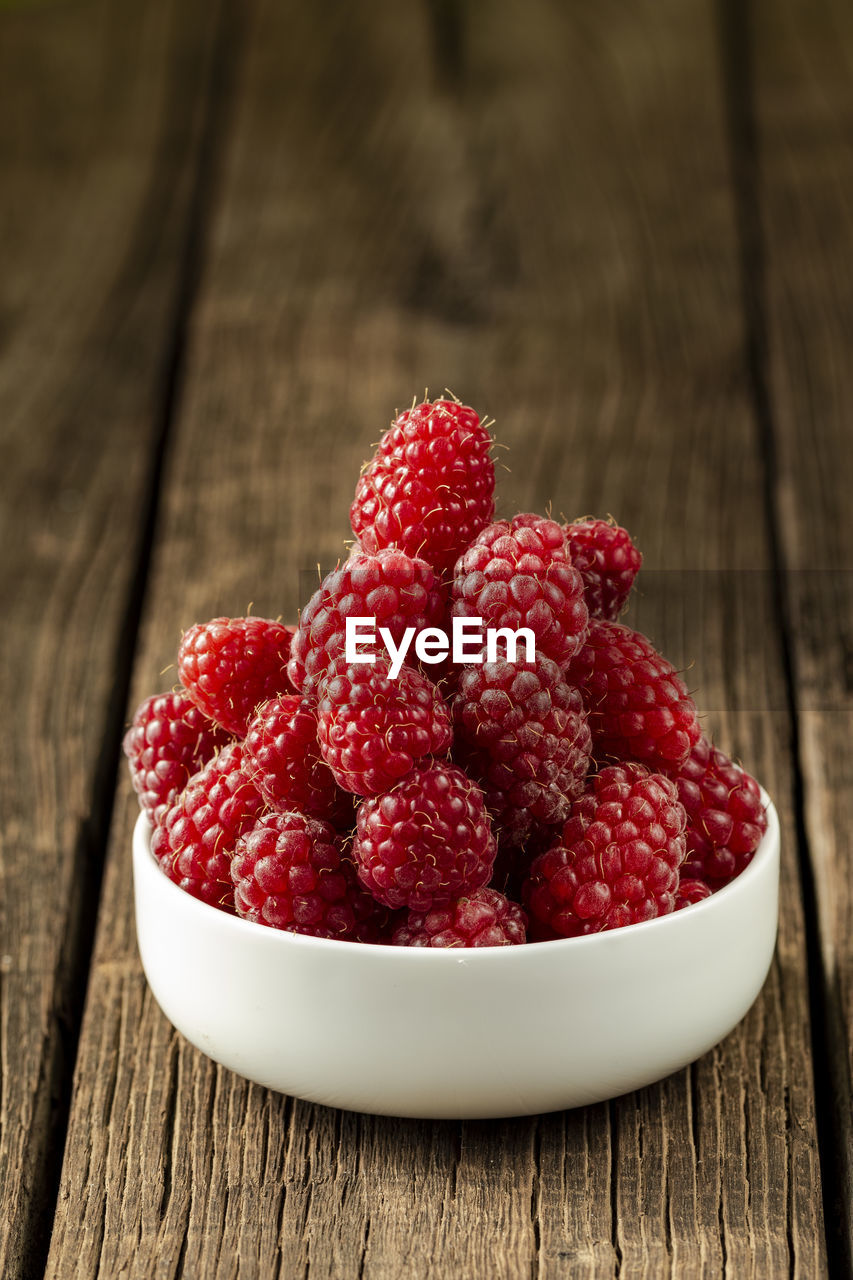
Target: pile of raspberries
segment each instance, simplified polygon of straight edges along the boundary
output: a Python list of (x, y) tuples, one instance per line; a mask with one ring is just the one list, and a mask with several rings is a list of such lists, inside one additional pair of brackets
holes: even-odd
[[(578, 936), (652, 919), (698, 902), (736, 877), (751, 860), (767, 825), (758, 784), (703, 735), (694, 701), (676, 670), (643, 635), (619, 622), (642, 559), (626, 531), (611, 521), (585, 518), (566, 525), (535, 513), (494, 521), (493, 438), (474, 410), (450, 398), (416, 404), (394, 420), (358, 480), (350, 514), (355, 541), (348, 559), (325, 578), (293, 627), (259, 617), (219, 618), (189, 627), (177, 654), (180, 686), (142, 702), (123, 741), (134, 787), (153, 829), (152, 850), (165, 875), (203, 902), (263, 925), (324, 938), (417, 947), (499, 946)], [(377, 643), (372, 662), (348, 663), (344, 646), (347, 617), (374, 618), (397, 645), (410, 629), (451, 631), (453, 618), (482, 618), (484, 627), (532, 630), (535, 655), (500, 638), (494, 661), (418, 660), (413, 643), (395, 679), (385, 644)]]

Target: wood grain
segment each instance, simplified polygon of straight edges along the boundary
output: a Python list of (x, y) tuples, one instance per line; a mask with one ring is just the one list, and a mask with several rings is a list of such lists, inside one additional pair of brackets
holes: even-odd
[(853, 686), (850, 655), (853, 642), (853, 519), (849, 497), (853, 483), (853, 439), (850, 426), (853, 380), (848, 353), (853, 289), (850, 248), (853, 231), (853, 54), (853, 17), (847, 5), (826, 0), (813, 5), (790, 0), (778, 7), (759, 3), (754, 22), (767, 36), (755, 42), (756, 123), (760, 162), (756, 212), (763, 232), (763, 274), (754, 270), (751, 283), (763, 312), (763, 376), (767, 386), (776, 461), (774, 477), (778, 535), (784, 565), (807, 839), (816, 898), (821, 974), (818, 985), (828, 1045), (827, 1118), (836, 1157), (831, 1219), (840, 1264), (853, 1269), (853, 851), (853, 768), (849, 746), (853, 732)]
[(669, 2), (572, 8), (539, 0), (522, 8), (500, 1), (479, 9), (404, 4), (312, 11), (307, 6), (260, 4), (251, 17), (207, 268), (193, 316), (186, 380), (168, 467), (134, 683), (137, 698), (161, 685), (182, 625), (221, 612), (295, 615), (303, 574), (341, 554), (354, 475), (394, 407), (445, 385), (496, 416), (512, 470), (501, 477), (501, 510), (613, 511), (634, 530), (646, 555), (648, 586), (637, 613), (660, 644), (692, 654), (710, 729), (763, 779), (781, 808), (785, 861), (779, 951), (763, 995), (738, 1030), (691, 1069), (609, 1106), (509, 1122), (417, 1123), (343, 1114), (270, 1095), (210, 1064), (170, 1030), (148, 994), (134, 956), (129, 860), (132, 802), (120, 784), (48, 1275), (157, 1275), (395, 1277), (801, 1275), (826, 1274), (809, 1048), (805, 953), (792, 818), (790, 734), (769, 576), (761, 458), (746, 377), (734, 216), (711, 5)]
[(200, 108), (209, 58), (209, 35), (190, 32), (203, 6), (152, 2), (127, 8), (101, 3), (32, 6), (0, 12), (0, 134), (2, 275), (0, 279), (0, 413), (2, 442), (0, 695), (10, 744), (0, 759), (2, 793), (0, 965), (2, 1088), (0, 1119), (0, 1272), (5, 1278), (36, 1273), (46, 1254), (75, 1046), (82, 1006), (115, 767), (114, 756), (127, 675), (126, 635), (158, 440), (170, 336), (179, 292)]

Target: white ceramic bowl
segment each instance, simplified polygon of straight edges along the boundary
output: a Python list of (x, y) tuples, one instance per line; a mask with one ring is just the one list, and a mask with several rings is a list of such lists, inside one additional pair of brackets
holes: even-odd
[(139, 949), (148, 982), (163, 1012), (186, 1038), (211, 1058), (254, 1082), (307, 1100), (364, 1112), (428, 1118), (476, 1118), (532, 1114), (592, 1103), (646, 1085), (675, 1071), (710, 1049), (740, 1021), (760, 991), (772, 958), (777, 930), (780, 824), (767, 795), (768, 829), (752, 862), (734, 882), (708, 899), (661, 919), (591, 936), (508, 948), (454, 950), (410, 949), (323, 940), (274, 930), (222, 913), (183, 892), (161, 872), (149, 849), (149, 825), (141, 816), (134, 832), (134, 882)]

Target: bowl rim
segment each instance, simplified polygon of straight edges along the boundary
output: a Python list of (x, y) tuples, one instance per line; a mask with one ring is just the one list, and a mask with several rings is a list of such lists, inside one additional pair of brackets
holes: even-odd
[[(777, 856), (780, 843), (780, 825), (776, 807), (764, 788), (758, 784), (768, 823), (767, 828), (750, 862), (738, 876), (708, 897), (679, 910), (650, 920), (581, 936), (525, 943), (521, 946), (469, 948), (391, 948), (389, 943), (354, 942), (346, 939), (328, 939), (276, 929), (220, 910), (185, 891), (163, 872), (151, 850), (152, 825), (144, 811), (140, 811), (133, 828), (134, 867), (145, 857), (162, 880), (161, 889), (168, 894), (179, 895), (181, 909), (196, 913), (211, 921), (214, 912), (220, 927), (246, 939), (264, 939), (266, 945), (320, 950), (328, 955), (336, 950), (342, 955), (372, 953), (432, 956), (432, 960), (415, 962), (457, 964), (464, 958), (466, 963), (489, 964), (511, 963), (511, 957), (520, 958), (519, 953), (530, 955), (529, 947), (534, 947), (536, 955), (564, 953), (567, 949), (613, 945), (615, 940), (660, 934), (665, 930), (682, 927), (680, 922), (691, 913), (714, 911), (737, 895), (747, 891), (752, 881), (763, 873), (766, 864)], [(134, 899), (136, 895), (136, 882), (134, 878)]]

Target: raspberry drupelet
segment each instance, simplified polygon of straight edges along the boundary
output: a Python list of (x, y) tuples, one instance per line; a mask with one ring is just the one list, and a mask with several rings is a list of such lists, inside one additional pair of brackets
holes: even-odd
[(674, 911), (680, 869), (686, 854), (686, 815), (673, 783), (662, 774), (652, 774), (638, 763), (606, 767), (593, 777), (587, 790), (573, 805), (559, 844), (535, 859), (523, 888), (523, 899), (531, 915), (531, 927), (536, 937), (578, 936), (644, 921)]
[(182, 793), (166, 812), (152, 839), (152, 851), (163, 871), (184, 890), (206, 902), (233, 911), (234, 903), (230, 864), (239, 837), (254, 824), (263, 808), (263, 798), (241, 769), (242, 745), (232, 742), (190, 779)]
[(356, 833), (352, 851), (359, 868), (360, 881), (378, 901), (390, 907), (426, 911), (485, 887), (491, 876), (497, 850), (480, 788), (457, 767), (442, 761), (420, 765), (390, 791), (362, 801), (357, 810)]
[(534, 662), (510, 663), (505, 657), (461, 668), (452, 705), (455, 731), (454, 758), (480, 783), (500, 846), (521, 846), (535, 828), (561, 823), (566, 819), (572, 802), (583, 790), (590, 759), (591, 737), (580, 692), (568, 684), (557, 663), (537, 653)]
[(179, 675), (189, 695), (202, 712), (233, 735), (243, 737), (258, 705), (276, 695), (295, 692), (286, 672), (294, 628), (263, 618), (250, 616), (242, 618), (219, 618), (192, 626), (182, 636), (178, 657)]
[(586, 639), (588, 612), (583, 596), (583, 580), (573, 564), (565, 535), (559, 523), (535, 515), (519, 514), (510, 521), (498, 521), (486, 527), (468, 547), (456, 563), (451, 593), (451, 617), (481, 617), (487, 628), (529, 628), (534, 634), (536, 652), (550, 658), (563, 668), (577, 654)]
[(665, 771), (682, 764), (702, 734), (694, 701), (672, 664), (659, 654), (645, 636), (621, 624), (591, 618), (587, 641), (569, 668), (566, 678), (581, 689), (589, 718), (595, 758), (600, 761), (638, 760)]
[(321, 754), (340, 786), (361, 796), (374, 795), (391, 789), (423, 756), (442, 756), (449, 750), (453, 736), (449, 710), (435, 686), (417, 671), (403, 666), (396, 679), (390, 676), (388, 663), (377, 658), (374, 664), (359, 663), (349, 664), (342, 658), (331, 665), (318, 687), (317, 736)]
[(492, 439), (474, 409), (451, 400), (439, 399), (418, 404), (398, 415), (381, 439), (374, 457), (364, 466), (350, 511), (352, 530), (366, 552), (374, 552), (386, 547), (396, 547), (431, 564), (439, 575), (449, 572), (462, 550), (492, 518), (494, 507), (494, 468), (490, 455)]
[(676, 894), (675, 910), (683, 909), (705, 899), (713, 894), (709, 884), (699, 879), (687, 879), (681, 878)]
[(321, 757), (317, 737), (317, 715), (309, 701), (295, 694), (286, 694), (270, 700), (262, 705), (248, 727), (242, 759), (243, 770), (258, 789), (270, 807), (280, 810), (297, 810), (309, 816), (327, 820), (337, 827), (351, 826), (354, 819), (353, 799), (339, 787), (329, 767)]
[(526, 940), (526, 915), (520, 906), (492, 888), (483, 888), (465, 897), (427, 912), (409, 912), (407, 919), (395, 929), (392, 935), (392, 945), (426, 948), (491, 947), (523, 944)]
[[(345, 654), (346, 617), (368, 617), (376, 619), (376, 630), (386, 628), (397, 645), (408, 628), (414, 628), (416, 633), (426, 628), (443, 625), (446, 613), (446, 595), (430, 565), (399, 550), (384, 549), (375, 554), (355, 550), (346, 562), (327, 576), (301, 613), (299, 624), (293, 639), (288, 670), (293, 685), (307, 695), (315, 692), (317, 682), (331, 662)], [(415, 663), (413, 645), (407, 653), (407, 663)], [(360, 644), (360, 653), (368, 653), (367, 646)]]
[(157, 824), (191, 777), (222, 747), (230, 741), (229, 735), (203, 715), (183, 689), (148, 697), (139, 705), (123, 740), (123, 750), (128, 760), (132, 783), (141, 807), (153, 825)]
[(633, 583), (641, 566), (642, 557), (627, 531), (612, 521), (587, 518), (563, 526), (571, 552), (572, 562), (581, 574), (584, 586), (584, 595), (590, 616), (615, 621), (626, 606)]
[(758, 783), (744, 770), (703, 736), (693, 747), (687, 760), (680, 768), (669, 771), (688, 816), (686, 875), (706, 881), (715, 889), (727, 883), (741, 872), (751, 860), (767, 828), (767, 819)]
[(237, 914), (252, 921), (279, 929), (325, 938), (367, 942), (379, 941), (389, 914), (358, 883), (355, 864), (342, 853), (340, 839), (330, 824), (294, 811), (265, 814), (238, 839), (230, 868)]

